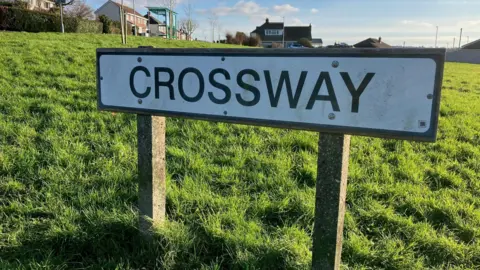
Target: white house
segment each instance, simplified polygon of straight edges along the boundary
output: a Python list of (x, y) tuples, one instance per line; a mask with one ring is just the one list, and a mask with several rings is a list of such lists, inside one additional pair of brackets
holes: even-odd
[[(56, 6), (54, 1), (46, 0), (24, 0), (28, 5), (28, 9), (33, 10), (42, 10), (47, 11)], [(16, 0), (5, 0), (5, 2), (13, 2)]]
[(152, 16), (149, 16), (148, 14), (143, 17), (147, 18), (150, 17), (149, 26), (148, 25), (150, 37), (151, 36), (154, 37), (161, 37), (166, 38), (167, 34), (167, 31), (166, 22)]
[[(94, 12), (97, 17), (103, 15), (107, 16), (109, 18), (113, 21), (120, 22), (120, 8), (122, 5), (118, 3), (111, 0), (109, 0)], [(126, 15), (126, 19), (129, 24), (133, 25), (135, 24), (138, 28), (138, 33), (145, 33), (147, 29), (147, 18), (143, 17), (142, 15), (131, 8), (123, 5), (123, 9)]]

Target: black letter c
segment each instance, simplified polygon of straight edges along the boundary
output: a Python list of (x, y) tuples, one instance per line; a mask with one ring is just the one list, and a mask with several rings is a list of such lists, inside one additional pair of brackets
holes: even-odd
[(135, 88), (134, 84), (134, 80), (135, 74), (137, 71), (143, 71), (146, 75), (146, 77), (150, 77), (150, 73), (147, 68), (146, 68), (142, 66), (137, 66), (131, 71), (130, 78), (130, 87), (131, 91), (136, 97), (140, 98), (144, 98), (148, 96), (151, 90), (151, 88), (150, 86), (145, 89), (147, 90), (143, 93), (138, 93)]

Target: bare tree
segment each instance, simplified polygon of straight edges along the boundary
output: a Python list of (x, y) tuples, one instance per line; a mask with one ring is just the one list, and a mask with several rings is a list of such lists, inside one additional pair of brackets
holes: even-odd
[(191, 40), (193, 34), (198, 27), (198, 23), (197, 21), (193, 19), (194, 8), (190, 2), (189, 0), (185, 5), (184, 7), (184, 11), (186, 16), (186, 18), (182, 20), (181, 24), (182, 28), (186, 31), (187, 37), (187, 39)]
[(217, 15), (213, 13), (208, 19), (209, 19), (210, 27), (211, 25), (212, 35), (212, 40), (214, 43), (215, 39), (215, 29), (218, 23), (218, 17)]
[(70, 17), (74, 17), (84, 19), (93, 19), (95, 18), (93, 9), (87, 4), (86, 4), (85, 0), (76, 0), (70, 5), (66, 5), (64, 11), (66, 16)]
[(195, 32), (199, 25), (195, 20), (190, 20), (186, 18), (181, 21), (181, 28), (185, 30), (187, 36), (187, 40), (191, 40), (194, 32)]
[(168, 8), (170, 11), (168, 15), (169, 15), (169, 21), (168, 26), (169, 24), (169, 29), (166, 31), (169, 31), (170, 38), (172, 38), (173, 34), (173, 27), (172, 23), (173, 19), (173, 12), (177, 4), (177, 0), (163, 0), (163, 2), (164, 6)]

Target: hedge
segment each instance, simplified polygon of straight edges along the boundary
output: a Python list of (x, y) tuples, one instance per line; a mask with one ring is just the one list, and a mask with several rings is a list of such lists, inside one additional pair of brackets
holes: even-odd
[[(28, 10), (15, 8), (13, 7), (0, 6), (0, 29), (4, 30), (13, 31), (38, 32), (59, 32), (61, 29), (61, 21), (59, 15), (37, 11)], [(83, 20), (77, 18), (65, 17), (64, 20), (65, 32), (84, 33), (102, 33), (103, 24), (96, 21)]]

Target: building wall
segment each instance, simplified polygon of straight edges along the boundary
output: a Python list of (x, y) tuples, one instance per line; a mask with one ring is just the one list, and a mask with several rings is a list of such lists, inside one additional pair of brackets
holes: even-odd
[(104, 15), (111, 19), (113, 21), (121, 22), (120, 21), (120, 8), (116, 5), (110, 1), (95, 11), (95, 16), (96, 14), (97, 18), (102, 15)]
[(456, 62), (465, 63), (480, 64), (480, 49), (471, 49), (467, 50), (461, 50), (447, 51), (446, 56), (446, 61), (449, 62)]
[(160, 33), (166, 33), (166, 26), (164, 25), (152, 24), (151, 23), (149, 27), (150, 31), (150, 36), (155, 37), (155, 36), (159, 36)]
[[(139, 33), (143, 33), (146, 31), (147, 25), (147, 19), (141, 16), (135, 15), (130, 13), (126, 13), (127, 19), (127, 21), (133, 25), (135, 21), (135, 25), (139, 28)], [(136, 21), (135, 19), (136, 17)]]
[[(43, 0), (27, 0), (28, 6), (29, 9), (32, 10), (36, 9), (39, 10), (48, 10), (51, 8), (55, 7), (55, 3), (51, 1)], [(13, 3), (13, 0), (12, 1)]]

